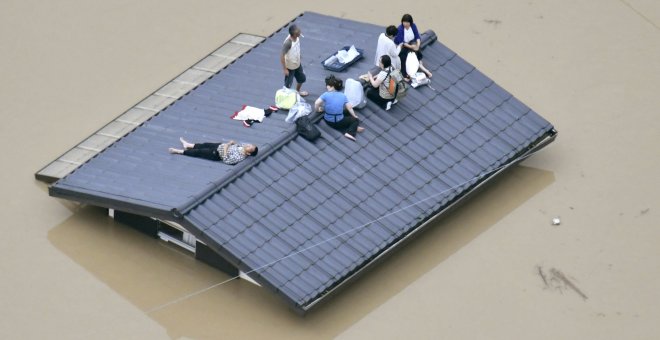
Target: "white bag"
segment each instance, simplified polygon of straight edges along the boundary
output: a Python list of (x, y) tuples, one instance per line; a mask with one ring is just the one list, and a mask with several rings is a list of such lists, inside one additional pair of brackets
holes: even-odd
[(412, 51), (408, 53), (406, 60), (406, 71), (407, 75), (411, 76), (411, 77), (416, 74), (419, 70), (419, 61), (415, 52)]
[(412, 81), (411, 82), (411, 87), (416, 88), (423, 85), (428, 85), (431, 81), (426, 75), (425, 73), (421, 72), (417, 72), (411, 77)]
[(363, 87), (361, 83), (353, 79), (350, 78), (346, 80), (345, 85), (344, 93), (346, 96), (350, 105), (356, 109), (360, 109), (366, 106), (366, 96), (364, 95), (364, 91)]

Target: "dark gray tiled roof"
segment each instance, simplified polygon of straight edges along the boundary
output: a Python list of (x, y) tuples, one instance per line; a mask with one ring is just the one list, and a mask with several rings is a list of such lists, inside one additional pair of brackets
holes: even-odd
[[(320, 121), (323, 138), (313, 143), (293, 134), (293, 126), (283, 122), (283, 114), (277, 113), (248, 129), (227, 117), (243, 105), (264, 106), (269, 104), (282, 81), (278, 55), (287, 30), (281, 30), (211, 79), (52, 187), (53, 195), (139, 213), (172, 218), (169, 210), (174, 209), (183, 214), (182, 224), (210, 247), (262, 283), (284, 296), (296, 309), (304, 311), (416, 230), (426, 221), (488, 179), (500, 168), (512, 163), (554, 132), (552, 125), (438, 41), (424, 49), (424, 62), (434, 73), (432, 86), (410, 90), (407, 97), (387, 113), (370, 102), (359, 114), (366, 130), (353, 143)], [(312, 102), (324, 89), (323, 79), (329, 72), (322, 69), (320, 61), (342, 46), (353, 44), (366, 50), (365, 58), (340, 76), (355, 78), (373, 66), (375, 44), (382, 27), (306, 12), (295, 20), (303, 29), (303, 58)], [(167, 154), (167, 147), (177, 145), (179, 135), (194, 141), (211, 141), (223, 138), (252, 142), (260, 146), (260, 157), (233, 167), (214, 162)]]

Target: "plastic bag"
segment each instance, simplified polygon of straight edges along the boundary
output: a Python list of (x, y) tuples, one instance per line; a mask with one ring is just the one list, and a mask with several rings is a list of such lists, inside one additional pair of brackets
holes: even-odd
[(412, 81), (411, 82), (411, 87), (416, 88), (423, 85), (428, 85), (431, 81), (426, 75), (425, 73), (421, 72), (417, 72), (411, 77)]
[(295, 90), (285, 87), (281, 89), (277, 90), (275, 97), (275, 103), (278, 108), (283, 109), (290, 109), (298, 100), (298, 94)]
[(353, 108), (360, 109), (366, 106), (366, 96), (364, 95), (364, 91), (363, 87), (361, 83), (353, 79), (349, 78), (350, 79), (346, 79), (344, 93), (347, 98), (349, 103)]
[(287, 117), (285, 118), (285, 122), (290, 123), (294, 123), (298, 118), (309, 115), (312, 111), (311, 105), (307, 103), (300, 97), (300, 100), (293, 105), (289, 110)]
[(419, 68), (419, 61), (415, 52), (411, 51), (412, 52), (409, 52), (406, 58), (406, 72), (409, 76), (413, 76), (414, 75), (418, 72)]
[(357, 50), (353, 44), (347, 51), (343, 49), (337, 52), (336, 56), (339, 62), (345, 64), (350, 62), (354, 59), (360, 55), (360, 54)]

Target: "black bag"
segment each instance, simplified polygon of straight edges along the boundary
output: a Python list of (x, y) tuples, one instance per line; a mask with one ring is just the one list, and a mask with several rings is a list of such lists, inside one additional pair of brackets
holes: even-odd
[(321, 134), (317, 127), (313, 124), (309, 117), (310, 116), (305, 116), (298, 118), (295, 122), (297, 131), (301, 136), (310, 141), (313, 141), (319, 138)]

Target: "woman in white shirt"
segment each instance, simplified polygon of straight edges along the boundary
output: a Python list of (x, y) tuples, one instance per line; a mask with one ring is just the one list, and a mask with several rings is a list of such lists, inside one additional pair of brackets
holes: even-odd
[(394, 44), (401, 45), (401, 50), (399, 54), (401, 62), (401, 73), (409, 80), (409, 76), (406, 69), (406, 60), (409, 52), (415, 52), (418, 60), (419, 60), (419, 69), (424, 72), (428, 78), (432, 78), (432, 73), (423, 65), (422, 60), (423, 56), (420, 50), (421, 42), (421, 37), (416, 26), (413, 22), (413, 17), (409, 14), (404, 14), (401, 20), (401, 24), (398, 28), (397, 34), (394, 40)]

